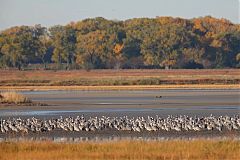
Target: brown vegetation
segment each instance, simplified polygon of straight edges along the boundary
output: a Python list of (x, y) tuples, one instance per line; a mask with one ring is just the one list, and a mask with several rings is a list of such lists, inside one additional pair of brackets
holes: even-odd
[(25, 96), (21, 94), (16, 92), (11, 91), (9, 92), (4, 92), (0, 94), (0, 103), (4, 103), (15, 104), (27, 103), (31, 103), (31, 100), (26, 97)]
[(83, 70), (59, 71), (45, 70), (23, 71), (11, 70), (0, 70), (1, 75), (0, 79), (1, 81), (6, 80), (63, 80), (62, 78), (66, 79), (64, 80), (83, 78), (109, 78), (124, 77), (122, 78), (131, 77), (159, 77), (166, 80), (171, 79), (176, 79), (176, 77), (180, 79), (195, 79), (206, 78), (215, 79), (219, 78), (226, 79), (232, 79), (236, 78), (240, 79), (240, 69), (202, 69), (204, 70), (188, 69), (165, 70), (159, 69), (133, 69), (119, 70), (115, 70), (107, 69), (103, 70), (97, 69), (99, 70), (93, 70), (89, 71)]
[(216, 85), (212, 84), (208, 85), (202, 84), (204, 85), (193, 84), (195, 85), (135, 85), (115, 86), (0, 86), (0, 89), (3, 90), (31, 91), (39, 91), (58, 90), (103, 90), (150, 90), (169, 89), (214, 89), (240, 89), (240, 85), (236, 84), (222, 85)]
[[(156, 86), (156, 88), (176, 88), (183, 88), (188, 87), (185, 85), (191, 85), (195, 86), (202, 85), (208, 86), (206, 85), (235, 85), (236, 88), (240, 81), (240, 69), (226, 69), (222, 70), (93, 70), (88, 72), (84, 70), (66, 71), (32, 71), (0, 70), (1, 75), (0, 79), (0, 83), (1, 89), (11, 88), (19, 89), (19, 87), (28, 88), (23, 86), (35, 86), (31, 88), (44, 88), (44, 86), (49, 86), (46, 88), (57, 88), (54, 86), (63, 86), (66, 88), (70, 89), (73, 88), (82, 88), (87, 89), (92, 87), (88, 86), (100, 86), (96, 88), (108, 88), (104, 86), (113, 86), (112, 88), (118, 88), (114, 86), (142, 86), (140, 88), (147, 85)], [(149, 88), (155, 88), (154, 86)], [(69, 87), (65, 87), (66, 86), (71, 86)]]
[(240, 141), (234, 140), (226, 140), (222, 141), (218, 140), (195, 140), (191, 141), (177, 140), (173, 140), (169, 141), (127, 141), (93, 142), (71, 143), (38, 142), (0, 142), (0, 159), (5, 160), (10, 159), (14, 160), (15, 159), (21, 160), (26, 159), (32, 159), (36, 160), (45, 159), (45, 160), (52, 159), (97, 159), (165, 159), (237, 159), (240, 155)]

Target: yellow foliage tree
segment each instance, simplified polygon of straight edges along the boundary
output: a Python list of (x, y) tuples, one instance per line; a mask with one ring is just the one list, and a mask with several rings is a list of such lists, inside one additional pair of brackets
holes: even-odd
[(113, 50), (116, 55), (119, 56), (120, 55), (123, 48), (124, 48), (124, 44), (117, 44), (115, 45)]

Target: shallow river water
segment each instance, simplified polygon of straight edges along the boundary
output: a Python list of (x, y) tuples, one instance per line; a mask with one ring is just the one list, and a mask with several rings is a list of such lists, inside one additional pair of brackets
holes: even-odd
[[(21, 92), (34, 101), (37, 102), (48, 104), (48, 106), (26, 106), (0, 107), (0, 119), (5, 119), (15, 117), (20, 117), (24, 118), (31, 117), (35, 117), (43, 119), (55, 118), (73, 116), (84, 115), (85, 117), (106, 116), (114, 117), (127, 116), (132, 117), (145, 116), (155, 116), (157, 115), (164, 118), (170, 115), (209, 116), (209, 115), (220, 116), (231, 116), (240, 114), (240, 90), (235, 89), (227, 90), (223, 90), (189, 89), (167, 89), (163, 90), (151, 90), (129, 91), (41, 91)], [(10, 135), (0, 135), (0, 140), (20, 140), (26, 138), (32, 140), (50, 139), (56, 141), (65, 141), (104, 140), (134, 139), (157, 140), (177, 138), (184, 139), (192, 139), (204, 135), (205, 138), (222, 137), (229, 137), (229, 133), (219, 134), (206, 133), (196, 135), (195, 133), (185, 134), (174, 133), (172, 134), (166, 133), (148, 134), (150, 133), (133, 134), (129, 133), (125, 134), (113, 133), (104, 133), (98, 134), (89, 134), (83, 133), (79, 134), (73, 133), (67, 135), (64, 133), (57, 134), (29, 135), (18, 136)], [(239, 133), (237, 133), (239, 139)]]
[(220, 115), (230, 115), (239, 114), (240, 110), (240, 90), (206, 90), (186, 89), (184, 90), (154, 90), (132, 91), (46, 91), (22, 92), (28, 97), (34, 101), (48, 104), (50, 106), (31, 106), (7, 108), (0, 108), (0, 117), (11, 117), (15, 116), (26, 117), (34, 116), (39, 117), (49, 117), (70, 116), (74, 116), (83, 114), (86, 116), (122, 116), (126, 115), (131, 116), (135, 116), (158, 115), (164, 117), (170, 114), (173, 115), (178, 115), (182, 114), (189, 115), (207, 116), (211, 114), (219, 116)]

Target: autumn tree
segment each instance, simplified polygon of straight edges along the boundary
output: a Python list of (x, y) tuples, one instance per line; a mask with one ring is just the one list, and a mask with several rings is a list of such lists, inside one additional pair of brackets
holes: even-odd
[[(199, 43), (201, 43), (204, 48), (205, 51), (202, 57), (202, 61), (208, 63), (203, 63), (205, 68), (216, 68), (214, 67), (223, 68), (221, 67), (226, 66), (233, 67), (236, 62), (233, 57), (235, 57), (236, 53), (238, 52), (237, 50), (236, 43), (239, 43), (238, 27), (229, 21), (225, 19), (217, 19), (210, 16), (205, 17), (193, 19), (193, 26), (192, 31), (201, 38), (198, 39), (200, 39)], [(233, 43), (229, 42), (233, 40)]]
[(227, 68), (239, 67), (238, 55), (240, 52), (240, 24), (234, 24), (225, 19), (219, 19), (209, 16), (189, 20), (188, 19), (168, 17), (144, 18), (135, 18), (123, 21), (114, 20), (110, 20), (100, 17), (86, 19), (76, 22), (72, 22), (64, 26), (59, 25), (48, 28), (42, 27), (41, 25), (29, 26), (18, 26), (10, 28), (0, 32), (0, 68), (6, 68), (11, 67), (21, 69), (31, 64), (40, 63), (46, 68), (46, 63), (57, 63), (59, 69), (70, 69), (78, 67), (87, 69), (96, 68)]
[(114, 47), (113, 52), (115, 53), (116, 61), (116, 68), (119, 69), (120, 69), (122, 61), (124, 60), (123, 56), (122, 51), (124, 47), (124, 45), (122, 44), (116, 44)]
[(92, 32), (99, 30), (114, 29), (115, 25), (116, 26), (114, 21), (111, 21), (101, 17), (97, 17), (95, 18), (91, 18), (85, 19), (82, 21), (77, 22), (74, 26), (74, 27), (78, 33), (83, 35)]
[(123, 54), (125, 55), (127, 64), (124, 64), (128, 67), (126, 68), (136, 68), (143, 67), (144, 65), (144, 61), (143, 56), (141, 52), (141, 46), (145, 38), (146, 36), (146, 38), (154, 34), (156, 34), (155, 33), (159, 26), (158, 22), (154, 19), (146, 18), (133, 18), (135, 19), (131, 19), (124, 22), (124, 29), (126, 33), (126, 37), (123, 42), (124, 43)]
[(117, 22), (109, 21), (103, 18), (97, 17), (99, 18), (92, 19), (88, 19), (86, 20), (87, 25), (91, 24), (95, 27), (89, 28), (87, 29), (86, 25), (82, 24), (86, 21), (84, 21), (76, 24), (77, 36), (77, 63), (81, 65), (84, 68), (88, 69), (101, 67), (102, 68), (112, 68), (117, 65), (116, 64), (117, 59), (121, 57), (123, 55), (121, 54), (115, 54), (114, 49), (116, 46), (116, 44), (122, 44), (125, 37), (125, 33), (121, 26), (122, 24), (121, 22)]
[(98, 31), (91, 32), (87, 34), (83, 35), (79, 35), (77, 38), (77, 63), (80, 65), (84, 68), (89, 69), (97, 68), (102, 66), (102, 58), (104, 55), (102, 54), (106, 48), (105, 44), (108, 39), (106, 36), (105, 32), (97, 30)]

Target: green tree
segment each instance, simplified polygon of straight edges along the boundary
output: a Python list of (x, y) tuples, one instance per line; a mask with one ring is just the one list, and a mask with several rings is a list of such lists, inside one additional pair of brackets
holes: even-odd
[(178, 25), (170, 25), (159, 28), (159, 30), (155, 33), (150, 35), (144, 39), (142, 44), (141, 47), (141, 53), (143, 54), (146, 66), (147, 65), (159, 66), (161, 67), (170, 68), (174, 67), (177, 63), (178, 60), (181, 56), (182, 51), (181, 53), (182, 48), (184, 48), (189, 45), (189, 39), (191, 39), (191, 33), (188, 32), (185, 28), (177, 26)]
[(236, 67), (238, 67), (239, 69), (240, 65), (240, 54), (239, 52), (236, 56), (236, 63), (237, 61)]
[(65, 53), (64, 52), (64, 44), (63, 40), (64, 42), (63, 36), (64, 28), (63, 26), (57, 25), (58, 26), (54, 26), (50, 28), (49, 28), (51, 40), (52, 40), (52, 44), (54, 49), (53, 50), (52, 61), (56, 63), (57, 63), (58, 67), (58, 69), (61, 69), (62, 67), (62, 63), (64, 62), (64, 58), (63, 58)]
[(67, 68), (65, 69), (70, 69), (70, 65), (74, 63), (75, 63), (75, 58), (76, 40), (76, 35), (75, 30), (72, 25), (63, 26), (58, 26), (60, 25), (52, 27), (49, 29), (52, 41), (52, 46), (53, 44), (54, 49), (52, 57), (52, 60), (58, 64), (58, 68), (60, 68), (62, 67), (61, 63), (65, 63), (67, 64)]
[(41, 60), (42, 64), (43, 62), (44, 68), (45, 70), (47, 67), (47, 62), (51, 62), (50, 61), (47, 56), (48, 52), (50, 52), (50, 50), (52, 46), (50, 38), (49, 39), (48, 35), (42, 35), (39, 39), (39, 48), (37, 54), (37, 55)]
[(13, 67), (20, 69), (25, 65), (26, 65), (31, 62), (31, 61), (36, 55), (38, 48), (38, 38), (40, 34), (38, 29), (35, 28), (41, 28), (39, 27), (41, 26), (37, 25), (33, 27), (26, 26), (16, 27), (15, 27), (8, 29), (3, 32), (1, 37), (3, 38), (1, 48), (1, 52), (3, 55), (3, 59), (8, 61), (6, 64)]
[(230, 67), (234, 67), (236, 64), (237, 63), (235, 58), (236, 56), (240, 51), (240, 45), (239, 47), (240, 41), (240, 32), (238, 33), (233, 32), (235, 33), (227, 32), (229, 33), (222, 33), (215, 36), (210, 45), (210, 46), (214, 48), (215, 58), (215, 64), (214, 66), (219, 68)]

